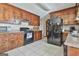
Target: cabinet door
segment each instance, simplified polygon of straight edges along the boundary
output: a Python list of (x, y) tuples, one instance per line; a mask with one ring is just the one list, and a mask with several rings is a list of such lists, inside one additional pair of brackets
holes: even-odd
[(13, 16), (13, 12), (12, 8), (8, 7), (5, 6), (5, 14), (4, 15), (5, 21), (10, 21), (11, 20)]
[(38, 34), (35, 30), (34, 35), (34, 41), (38, 40)]
[(24, 13), (26, 13), (25, 16), (26, 20), (28, 20), (30, 25), (33, 25), (33, 18), (31, 13), (27, 12)]
[(35, 21), (36, 22), (33, 15), (30, 14), (30, 25), (35, 25)]
[(17, 43), (17, 47), (23, 46), (24, 42), (24, 33), (17, 33), (17, 37), (16, 41)]
[(24, 10), (23, 14), (24, 12), (24, 17), (25, 19), (30, 21), (31, 19), (31, 14), (29, 12), (25, 12)]
[(68, 32), (63, 32), (63, 41), (64, 43), (67, 38)]
[(4, 20), (4, 12), (5, 14), (4, 6), (2, 5), (0, 5), (0, 22), (3, 22)]
[(42, 39), (42, 32), (40, 31), (35, 31), (34, 34), (34, 40), (36, 41)]
[(22, 19), (24, 20), (28, 20), (27, 17), (27, 15), (25, 11), (21, 11), (22, 13)]
[(64, 25), (65, 24), (68, 24), (69, 20), (68, 21), (69, 17), (69, 16), (67, 12), (65, 10), (62, 16)]
[(31, 15), (31, 19), (32, 25), (37, 26), (41, 25), (40, 24), (40, 18), (35, 15)]
[(21, 20), (22, 19), (21, 12), (19, 9), (14, 8), (14, 18), (16, 19), (20, 19)]
[(9, 40), (8, 38), (8, 50), (10, 50), (14, 48), (16, 48), (17, 42), (16, 44), (17, 35), (14, 33), (9, 33), (8, 36)]
[(35, 23), (34, 25), (39, 26), (40, 26), (40, 18), (35, 16), (34, 18), (35, 20), (34, 24)]
[(38, 37), (39, 35), (39, 40), (42, 39), (42, 31), (39, 31)]
[(75, 8), (71, 9), (70, 9), (68, 13), (69, 17), (68, 16), (69, 20), (69, 24), (74, 24), (75, 22), (75, 17), (76, 13), (75, 12)]
[(78, 48), (68, 47), (67, 51), (68, 49), (68, 56), (79, 56), (79, 49)]
[[(8, 51), (8, 36), (7, 38), (6, 34), (0, 34), (0, 53), (2, 53)], [(6, 37), (6, 38), (5, 39), (5, 37)]]

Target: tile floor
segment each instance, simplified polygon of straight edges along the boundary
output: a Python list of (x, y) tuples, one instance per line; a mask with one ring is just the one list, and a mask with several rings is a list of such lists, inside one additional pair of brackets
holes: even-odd
[(8, 53), (9, 56), (63, 56), (63, 47), (61, 45), (61, 47), (53, 45), (47, 43), (46, 38), (43, 39), (35, 42), (21, 47), (11, 50), (5, 53)]

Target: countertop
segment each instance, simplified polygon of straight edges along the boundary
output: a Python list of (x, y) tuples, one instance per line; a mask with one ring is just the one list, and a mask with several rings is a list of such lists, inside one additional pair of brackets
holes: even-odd
[(22, 31), (9, 31), (5, 32), (0, 32), (0, 34), (3, 33), (25, 33)]
[(39, 29), (37, 30), (33, 30), (32, 28), (32, 31), (43, 31)]
[(68, 34), (66, 41), (63, 43), (67, 46), (71, 46), (72, 47), (79, 48), (79, 37), (74, 37), (70, 34)]

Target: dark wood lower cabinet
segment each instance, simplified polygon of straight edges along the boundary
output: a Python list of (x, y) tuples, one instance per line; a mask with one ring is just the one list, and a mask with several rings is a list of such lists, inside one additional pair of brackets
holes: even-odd
[(69, 47), (67, 48), (68, 52), (67, 50), (68, 56), (79, 56), (79, 48)]
[(0, 33), (0, 53), (2, 53), (8, 51), (17, 47), (23, 46), (24, 42), (24, 34), (22, 32), (18, 32), (12, 33), (2, 32), (4, 33)]
[(34, 41), (36, 41), (42, 39), (42, 31), (34, 31)]
[(64, 43), (68, 35), (68, 32), (63, 32), (63, 41)]
[(64, 45), (64, 56), (79, 56), (79, 48), (76, 48)]

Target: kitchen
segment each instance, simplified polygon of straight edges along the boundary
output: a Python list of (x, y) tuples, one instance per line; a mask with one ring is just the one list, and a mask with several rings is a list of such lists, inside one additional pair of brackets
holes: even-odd
[[(36, 41), (42, 39), (42, 37), (40, 36), (42, 33), (43, 32), (39, 29), (40, 19), (39, 21), (40, 17), (34, 14), (29, 12), (16, 7), (11, 5), (7, 3), (2, 3), (4, 4), (0, 4), (0, 12), (1, 10), (0, 16), (0, 20), (1, 18), (0, 23), (0, 45), (1, 45), (0, 49), (0, 53), (3, 53), (4, 52), (15, 48), (18, 47), (31, 43), (34, 41)], [(8, 40), (11, 39), (13, 40)], [(5, 39), (6, 37), (6, 41)]]
[[(23, 51), (23, 49), (21, 49), (23, 47), (25, 48), (25, 46), (27, 47), (27, 46), (30, 46), (31, 49), (31, 51), (33, 50), (34, 46), (37, 46), (35, 47), (37, 49), (38, 48), (38, 51), (36, 51), (37, 55), (41, 56), (40, 55), (46, 55), (45, 53), (47, 53), (47, 55), (49, 55), (50, 56), (51, 55), (51, 56), (54, 56), (54, 53), (55, 53), (55, 57), (56, 55), (61, 56), (62, 55), (62, 56), (79, 56), (79, 47), (78, 46), (79, 44), (78, 44), (78, 38), (79, 36), (78, 36), (79, 34), (78, 34), (79, 33), (79, 18), (78, 18), (79, 17), (79, 5), (75, 3), (70, 3), (72, 6), (66, 8), (64, 8), (63, 9), (62, 8), (59, 10), (49, 12), (45, 19), (42, 18), (42, 19), (40, 18), (41, 17), (33, 13), (29, 12), (23, 9), (19, 8), (19, 6), (21, 6), (21, 4), (17, 4), (16, 2), (15, 4), (3, 3), (0, 4), (0, 52), (2, 55), (3, 53), (6, 54), (7, 53), (7, 51), (9, 52), (9, 51), (14, 51), (15, 50), (16, 51), (16, 49), (18, 50), (19, 48), (22, 53), (21, 54), (23, 53), (24, 55), (27, 56), (28, 54), (24, 53), (27, 50), (27, 51), (30, 51), (30, 50), (27, 49)], [(41, 8), (44, 8), (45, 10), (48, 10), (46, 8), (45, 9), (43, 4), (35, 4), (41, 7)], [(52, 40), (53, 39), (52, 37), (56, 36), (57, 39), (57, 41), (55, 41), (56, 39)], [(52, 31), (54, 31), (55, 30), (58, 31), (57, 33), (54, 32), (54, 33), (52, 34)], [(58, 52), (56, 52), (56, 53), (54, 51), (50, 52), (53, 49), (56, 51), (57, 50)], [(61, 20), (61, 22), (60, 23), (57, 23), (57, 20), (59, 20), (58, 22)], [(60, 50), (62, 50), (62, 54), (59, 53)], [(15, 52), (10, 52), (10, 54), (13, 53), (15, 54)], [(32, 55), (34, 55), (34, 52), (35, 50), (34, 50)], [(30, 52), (29, 57), (31, 55), (31, 52)], [(47, 23), (49, 22), (50, 19), (50, 24)], [(33, 44), (32, 48), (31, 48), (31, 45)], [(19, 52), (17, 53), (16, 54), (19, 55)], [(40, 46), (40, 49), (39, 48), (38, 46)], [(61, 4), (61, 5), (64, 5), (64, 4)], [(54, 26), (54, 27), (51, 27), (51, 26)], [(57, 47), (59, 50), (57, 50)], [(42, 51), (41, 53), (40, 50)], [(16, 6), (18, 6), (17, 8)], [(55, 21), (53, 21), (55, 19)], [(61, 34), (61, 32), (63, 33)], [(42, 48), (43, 50), (41, 50)], [(42, 52), (44, 52), (44, 54)], [(49, 52), (51, 53), (49, 54)], [(27, 4), (30, 5), (30, 4)], [(55, 23), (56, 20), (56, 23)], [(55, 47), (55, 48), (52, 47)], [(15, 5), (17, 5), (15, 6)], [(58, 16), (56, 17), (56, 16)], [(52, 23), (54, 23), (52, 24)], [(61, 24), (59, 25), (59, 24)], [(54, 28), (52, 29), (52, 28)], [(50, 39), (50, 38), (52, 38)], [(40, 42), (42, 42), (40, 43)], [(35, 43), (33, 44), (33, 43)], [(36, 44), (36, 43), (38, 43)], [(53, 46), (51, 47), (51, 46)], [(44, 48), (44, 47), (46, 47)], [(61, 48), (61, 47), (63, 47)], [(55, 49), (56, 48), (56, 50)], [(9, 53), (8, 54), (9, 55)], [(56, 5), (56, 4), (55, 4)], [(60, 4), (59, 5), (60, 5)], [(42, 7), (41, 6), (42, 6)], [(39, 8), (38, 8), (39, 9)], [(53, 10), (53, 9), (52, 9)], [(43, 20), (42, 19), (43, 19)], [(62, 19), (62, 20), (61, 19)], [(57, 24), (56, 23), (57, 23)], [(56, 26), (57, 26), (57, 27)], [(6, 39), (5, 39), (6, 38)], [(44, 41), (44, 42), (43, 42)], [(45, 43), (45, 44), (44, 44)], [(49, 43), (49, 44), (48, 43)], [(51, 43), (51, 44), (50, 44)], [(34, 44), (35, 44), (35, 45)], [(45, 44), (46, 44), (46, 45)], [(45, 45), (45, 46), (44, 46)], [(50, 48), (49, 47), (50, 47)], [(48, 50), (47, 50), (48, 49)], [(49, 51), (50, 50), (50, 51)], [(64, 51), (63, 51), (64, 50)], [(48, 52), (47, 51), (48, 51)], [(6, 52), (6, 53), (5, 53)], [(28, 53), (29, 53), (29, 52)], [(42, 54), (41, 54), (42, 53)]]

